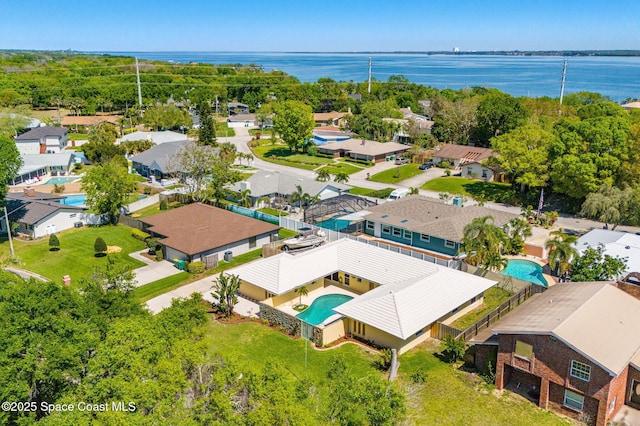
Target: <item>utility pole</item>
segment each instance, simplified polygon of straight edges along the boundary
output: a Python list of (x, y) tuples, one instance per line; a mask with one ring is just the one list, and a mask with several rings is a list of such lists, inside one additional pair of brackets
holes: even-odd
[(138, 59), (137, 56), (135, 60), (136, 62), (136, 75), (137, 81), (138, 97), (139, 107), (142, 108), (142, 100), (141, 87), (139, 69)]
[(561, 84), (560, 97), (560, 104), (562, 104), (565, 85), (566, 72), (567, 64), (567, 60), (565, 59), (563, 63), (563, 68)]
[(369, 57), (368, 66), (368, 94), (370, 94), (371, 90), (371, 68), (372, 62), (371, 57)]

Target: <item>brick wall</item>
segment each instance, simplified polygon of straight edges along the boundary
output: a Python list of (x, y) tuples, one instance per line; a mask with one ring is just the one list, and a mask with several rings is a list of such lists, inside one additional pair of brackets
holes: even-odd
[(637, 299), (640, 299), (640, 286), (636, 284), (629, 283), (622, 281), (617, 283), (617, 287), (621, 290), (629, 294)]
[[(620, 387), (626, 386), (626, 372), (613, 381), (608, 372), (579, 354), (558, 340), (554, 341), (550, 336), (538, 335), (500, 335), (496, 371), (497, 375), (496, 386), (502, 389), (508, 382), (508, 369), (504, 366), (516, 366), (538, 377), (545, 378), (549, 381), (549, 398), (548, 405), (541, 399), (540, 406), (550, 408), (577, 419), (581, 413), (563, 406), (564, 396), (564, 390), (568, 389), (586, 396), (583, 412), (590, 416), (595, 424), (604, 425), (609, 418), (615, 414), (616, 408), (608, 414), (608, 404), (614, 395), (621, 395)], [(569, 372), (572, 359), (591, 366), (591, 373), (589, 383), (570, 376)], [(530, 361), (524, 360), (513, 355), (516, 339), (533, 346), (533, 354)], [(613, 384), (612, 393), (610, 397), (610, 388)]]

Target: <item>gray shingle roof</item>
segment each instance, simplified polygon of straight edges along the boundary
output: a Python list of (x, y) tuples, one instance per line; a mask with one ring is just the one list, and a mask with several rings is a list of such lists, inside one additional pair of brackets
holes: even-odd
[(372, 212), (364, 219), (403, 228), (416, 232), (453, 241), (462, 241), (464, 227), (476, 218), (486, 216), (493, 216), (495, 226), (502, 226), (519, 215), (498, 210), (477, 206), (458, 207), (420, 195), (412, 195), (395, 201), (386, 203), (366, 209)]
[(61, 137), (67, 134), (67, 128), (48, 126), (44, 126), (35, 128), (16, 137), (16, 140), (27, 140), (40, 139), (44, 137), (51, 136), (56, 136)]
[(8, 209), (13, 211), (9, 216), (12, 221), (14, 221), (30, 225), (34, 225), (56, 212), (60, 210), (68, 210), (83, 211), (87, 209), (84, 207), (74, 206), (60, 203), (55, 201), (45, 201), (35, 200), (31, 201), (15, 200), (11, 200), (8, 204)]
[(163, 173), (169, 173), (172, 160), (173, 160), (178, 152), (184, 147), (195, 142), (184, 140), (183, 141), (169, 142), (154, 146), (148, 150), (133, 156), (129, 159), (133, 162), (139, 163), (150, 168), (155, 169)]
[[(281, 194), (290, 194), (297, 191), (296, 185), (300, 185), (303, 191), (312, 196), (316, 195), (326, 188), (331, 187), (340, 190), (346, 190), (351, 188), (351, 186), (330, 181), (328, 182), (320, 182), (313, 179), (295, 175), (278, 172), (260, 170), (246, 180), (250, 183), (251, 197), (261, 197), (266, 195), (278, 193)], [(237, 192), (241, 191), (240, 183), (236, 183), (230, 189)]]

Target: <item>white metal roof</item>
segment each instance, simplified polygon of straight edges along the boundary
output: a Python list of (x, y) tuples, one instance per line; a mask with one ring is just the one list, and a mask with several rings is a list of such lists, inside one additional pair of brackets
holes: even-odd
[(405, 339), (496, 284), (496, 282), (397, 253), (348, 239), (343, 239), (297, 255), (284, 253), (231, 269), (226, 273), (237, 275), (243, 280), (277, 295), (283, 294), (315, 280), (339, 271), (380, 284), (380, 286), (334, 309), (337, 312), (401, 338)]
[(582, 236), (577, 240), (576, 245), (577, 250), (581, 254), (589, 247), (595, 248), (601, 243), (604, 247), (604, 253), (614, 257), (626, 258), (627, 262), (627, 267), (625, 273), (636, 272), (640, 272), (640, 236), (630, 233), (600, 229), (595, 229)]

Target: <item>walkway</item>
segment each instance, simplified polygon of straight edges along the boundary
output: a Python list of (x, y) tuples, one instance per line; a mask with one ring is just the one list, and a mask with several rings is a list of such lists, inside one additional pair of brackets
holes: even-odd
[(147, 251), (147, 249), (128, 254), (133, 258), (146, 263), (147, 265), (134, 270), (135, 282), (135, 287), (137, 287), (156, 281), (160, 279), (180, 273), (181, 271), (174, 266), (172, 262), (166, 260), (160, 261), (155, 261), (141, 255), (143, 253)]
[[(37, 273), (26, 270), (20, 268), (12, 267), (5, 267), (4, 270), (13, 273), (26, 280), (33, 278), (40, 281), (45, 282), (51, 281), (49, 279)], [(59, 278), (62, 280), (62, 277)]]

